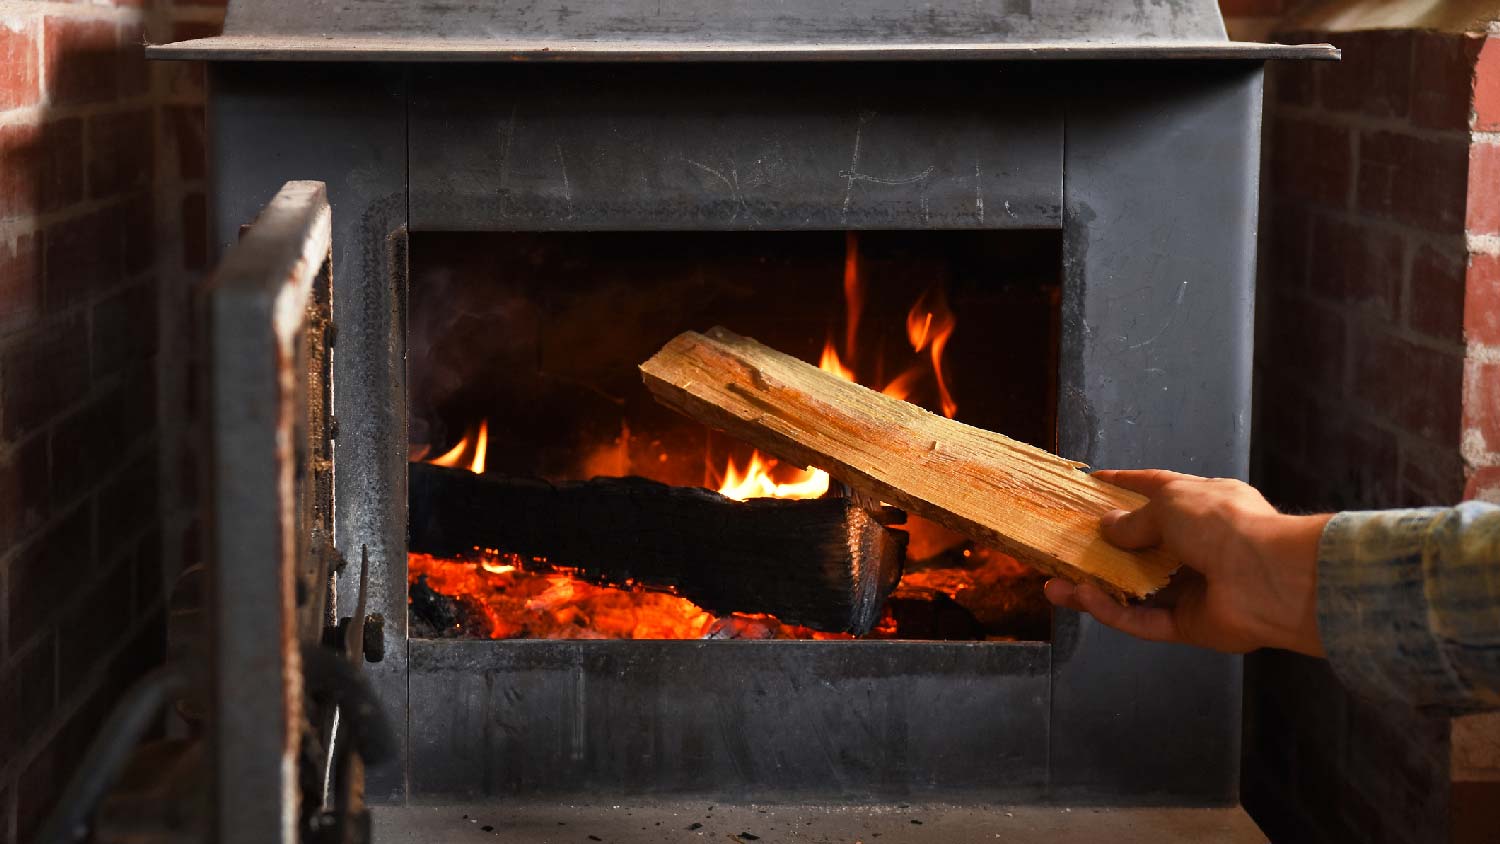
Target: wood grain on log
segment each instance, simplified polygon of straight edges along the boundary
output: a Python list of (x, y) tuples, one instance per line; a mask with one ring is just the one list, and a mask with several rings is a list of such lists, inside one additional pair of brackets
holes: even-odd
[(1128, 552), (1109, 545), (1099, 533), (1099, 516), (1112, 509), (1140, 507), (1145, 497), (1087, 476), (1079, 464), (1001, 435), (965, 425), (836, 377), (815, 367), (721, 328), (680, 334), (641, 367), (644, 381), (659, 402), (795, 465), (818, 467), (861, 492), (936, 521), (979, 542), (992, 545), (1052, 575), (1095, 584), (1119, 600), (1146, 597), (1166, 584), (1179, 563), (1159, 550)]
[(711, 613), (771, 613), (783, 622), (831, 632), (867, 633), (879, 619), (881, 607), (900, 578), (907, 536), (884, 526), (905, 518), (890, 507), (874, 514), (844, 499), (734, 501), (707, 489), (671, 486), (640, 478), (597, 478), (591, 481), (558, 483), (488, 476), (426, 464), (409, 464), (409, 549), (415, 552), (454, 557), (482, 547), (545, 560), (595, 582), (669, 588)]

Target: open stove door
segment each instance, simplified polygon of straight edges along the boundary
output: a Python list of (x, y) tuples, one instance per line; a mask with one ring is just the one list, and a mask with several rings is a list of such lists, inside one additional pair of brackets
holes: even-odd
[(359, 668), (363, 661), (361, 631), (341, 631), (333, 625), (331, 579), (341, 560), (332, 540), (333, 497), (332, 332), (331, 212), (323, 182), (288, 181), (227, 253), (206, 286), (207, 368), (211, 423), (210, 584), (209, 595), (209, 749), (213, 812), (210, 839), (221, 842), (357, 841), (368, 837), (362, 804), (362, 767), (349, 750), (360, 743), (336, 741), (338, 711), (363, 710), (370, 700)]

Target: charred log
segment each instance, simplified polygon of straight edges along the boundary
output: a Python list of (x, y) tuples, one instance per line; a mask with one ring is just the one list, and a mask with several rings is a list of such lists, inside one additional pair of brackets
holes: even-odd
[(487, 476), (425, 464), (410, 464), (410, 549), (415, 552), (454, 557), (481, 547), (545, 560), (548, 565), (565, 567), (594, 582), (669, 589), (713, 613), (769, 613), (786, 622), (825, 631), (867, 633), (879, 619), (881, 607), (899, 579), (904, 558), (905, 533), (884, 527), (901, 519), (898, 511), (887, 509), (872, 513), (845, 499), (735, 501), (705, 489), (670, 486), (639, 478), (606, 478), (560, 484)]
[(426, 575), (422, 575), (409, 586), (409, 610), (412, 629), (411, 636), (418, 638), (487, 638), (489, 624), (482, 610), (473, 600), (446, 595), (436, 591), (428, 584)]

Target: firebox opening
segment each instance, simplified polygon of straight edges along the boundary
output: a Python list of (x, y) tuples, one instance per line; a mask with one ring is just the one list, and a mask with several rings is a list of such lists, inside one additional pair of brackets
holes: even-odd
[[(408, 340), (410, 459), (483, 474), (484, 480), (537, 479), (562, 485), (597, 478), (642, 478), (677, 487), (704, 487), (733, 499), (837, 497), (844, 491), (815, 467), (787, 466), (655, 404), (642, 385), (637, 366), (678, 333), (721, 325), (864, 384), (962, 421), (1055, 449), (1062, 233), (1050, 230), (1014, 231), (413, 233)], [(672, 583), (650, 583), (616, 570), (605, 576), (587, 560), (558, 559), (544, 550), (482, 547), (429, 555), (415, 545), (408, 559), (413, 637), (529, 638), (853, 638), (755, 611), (698, 606)], [(1051, 610), (1040, 593), (1041, 577), (1002, 554), (973, 544), (913, 516), (906, 525), (904, 573), (867, 639), (1048, 640)], [(570, 510), (566, 516), (587, 533), (591, 515)]]

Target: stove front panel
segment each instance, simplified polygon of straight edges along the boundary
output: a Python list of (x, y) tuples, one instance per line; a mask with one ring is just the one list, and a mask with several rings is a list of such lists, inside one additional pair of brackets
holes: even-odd
[(859, 65), (740, 65), (617, 67), (577, 66), (421, 69), (412, 78), (411, 219), (415, 230), (515, 230), (932, 229), (1055, 228), (1061, 226), (1062, 134), (1061, 103), (1034, 73), (1011, 66)]

